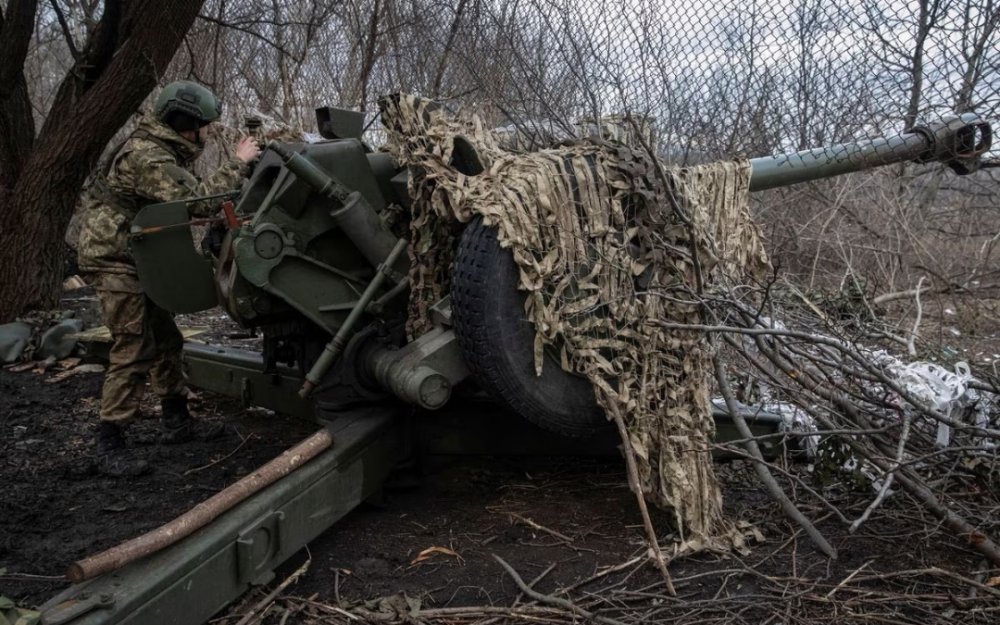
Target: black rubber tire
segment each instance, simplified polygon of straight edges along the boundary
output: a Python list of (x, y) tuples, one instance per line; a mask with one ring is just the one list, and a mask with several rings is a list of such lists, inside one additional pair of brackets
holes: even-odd
[(551, 355), (547, 355), (541, 376), (535, 376), (533, 349), (535, 332), (532, 324), (524, 315), (526, 294), (518, 289), (519, 273), (511, 252), (500, 247), (495, 229), (486, 226), (477, 218), (463, 231), (454, 267), (451, 299), (452, 311), (460, 347), (466, 362), (476, 380), (493, 399), (540, 426), (565, 436), (584, 437), (602, 434), (611, 427), (598, 403), (591, 383), (585, 378), (565, 372)]

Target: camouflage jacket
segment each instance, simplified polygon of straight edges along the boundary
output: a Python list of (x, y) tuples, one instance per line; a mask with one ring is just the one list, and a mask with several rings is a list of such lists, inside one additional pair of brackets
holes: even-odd
[[(200, 182), (192, 172), (192, 163), (202, 151), (197, 145), (183, 138), (172, 129), (149, 116), (141, 121), (137, 130), (117, 151), (107, 169), (106, 184), (117, 196), (134, 203), (136, 207), (197, 196), (221, 193), (237, 188), (247, 169), (245, 164), (235, 159), (225, 163), (207, 180)], [(128, 240), (131, 217), (101, 198), (100, 194), (92, 191), (86, 202), (82, 219), (78, 249), (79, 266), (83, 272), (137, 275)], [(209, 216), (218, 203), (204, 202), (189, 205), (189, 212), (196, 217)]]

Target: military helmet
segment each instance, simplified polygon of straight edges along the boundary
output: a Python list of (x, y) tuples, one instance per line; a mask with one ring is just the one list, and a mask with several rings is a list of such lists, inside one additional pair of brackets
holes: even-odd
[(195, 123), (197, 128), (221, 119), (222, 105), (218, 98), (207, 88), (197, 83), (189, 81), (176, 81), (169, 84), (161, 91), (154, 105), (154, 112), (159, 121), (170, 124), (179, 117), (186, 117)]

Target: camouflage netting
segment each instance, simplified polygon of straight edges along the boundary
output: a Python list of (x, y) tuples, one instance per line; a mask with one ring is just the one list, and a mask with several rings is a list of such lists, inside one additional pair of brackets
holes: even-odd
[[(710, 391), (711, 353), (703, 332), (665, 330), (657, 322), (703, 323), (691, 247), (695, 247), (705, 281), (760, 279), (770, 266), (759, 233), (748, 213), (749, 164), (730, 162), (656, 173), (654, 162), (638, 150), (596, 141), (583, 141), (530, 153), (507, 153), (477, 115), (448, 115), (425, 100), (405, 95), (384, 98), (380, 105), (395, 159), (418, 170), (411, 180), (414, 275), (414, 327), (423, 326), (424, 297), (447, 292), (457, 224), (465, 224), (477, 215), (496, 228), (502, 246), (511, 250), (520, 269), (521, 288), (529, 292), (525, 312), (536, 328), (535, 365), (540, 372), (546, 348), (557, 351), (564, 369), (585, 375), (594, 385), (598, 400), (607, 411), (614, 403), (623, 416), (639, 463), (641, 486), (647, 499), (673, 513), (684, 550), (742, 548), (743, 537), (723, 518), (720, 494), (709, 451), (714, 429)], [(475, 148), (486, 171), (476, 176), (464, 175), (452, 165), (456, 136), (464, 136)], [(697, 241), (695, 246), (680, 213), (691, 215)]]

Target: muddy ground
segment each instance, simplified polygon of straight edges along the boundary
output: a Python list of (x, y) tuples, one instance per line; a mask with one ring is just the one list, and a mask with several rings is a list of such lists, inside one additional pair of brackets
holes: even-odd
[[(646, 553), (641, 519), (619, 457), (598, 458), (437, 457), (399, 475), (381, 497), (353, 512), (278, 570), (275, 584), (311, 558), (309, 571), (281, 595), (264, 623), (339, 622), (325, 606), (353, 607), (364, 601), (404, 594), (431, 608), (512, 604), (519, 591), (493, 556), (504, 558), (526, 581), (545, 573), (535, 588), (549, 594)], [(316, 426), (259, 409), (245, 409), (233, 400), (204, 394), (197, 415), (231, 425), (234, 434), (221, 441), (164, 447), (157, 444), (159, 408), (150, 400), (144, 406), (144, 417), (131, 430), (131, 445), (156, 468), (151, 475), (129, 479), (106, 478), (96, 471), (92, 447), (102, 374), (78, 375), (60, 383), (49, 383), (50, 374), (0, 372), (0, 593), (26, 606), (38, 605), (68, 584), (62, 576), (70, 562), (141, 534), (191, 508), (308, 435)], [(970, 585), (958, 578), (922, 573), (935, 567), (1000, 586), (1000, 571), (981, 569), (979, 554), (953, 537), (902, 495), (893, 498), (855, 534), (796, 488), (790, 492), (840, 552), (837, 562), (824, 558), (759, 488), (750, 467), (733, 462), (719, 465), (729, 519), (750, 523), (764, 538), (745, 556), (703, 554), (679, 559), (669, 567), (687, 607), (743, 598), (749, 611), (725, 622), (853, 622), (861, 612), (878, 622), (996, 623), (1000, 602), (984, 589), (976, 600), (968, 599)], [(211, 327), (201, 340), (252, 349), (260, 344), (218, 314), (181, 319), (181, 323)], [(658, 581), (658, 572), (649, 565), (610, 574), (581, 589), (596, 592), (601, 588), (642, 589)], [(872, 494), (831, 490), (829, 495), (850, 518), (860, 515)], [(991, 333), (980, 331), (965, 352), (978, 357), (993, 348)], [(237, 616), (270, 588), (255, 591), (228, 609)], [(656, 526), (667, 529), (669, 520), (653, 512)], [(90, 300), (86, 291), (79, 291), (77, 307)]]
[[(321, 603), (347, 605), (398, 593), (420, 600), (423, 606), (509, 605), (519, 592), (492, 556), (500, 555), (528, 581), (554, 565), (537, 587), (547, 593), (587, 578), (604, 567), (620, 564), (644, 552), (641, 519), (618, 458), (453, 458), (431, 458), (417, 471), (408, 472), (376, 502), (362, 506), (278, 570), (279, 581), (310, 557), (310, 571), (285, 594)], [(238, 432), (224, 441), (163, 447), (155, 443), (158, 427), (156, 406), (149, 402), (131, 437), (138, 452), (156, 467), (152, 475), (131, 479), (109, 479), (96, 473), (91, 448), (101, 376), (95, 373), (50, 385), (43, 374), (0, 372), (0, 569), (0, 592), (25, 605), (38, 605), (67, 584), (60, 576), (71, 561), (145, 532), (197, 504), (307, 435), (315, 426), (259, 410), (245, 410), (228, 399), (204, 396), (199, 415), (228, 423)], [(972, 577), (980, 558), (932, 523), (927, 530), (900, 499), (852, 536), (830, 518), (820, 525), (841, 552), (839, 561), (829, 562), (785, 520), (742, 463), (720, 465), (729, 517), (753, 524), (765, 537), (745, 558), (704, 554), (679, 560), (670, 567), (676, 579), (697, 578), (680, 584), (689, 599), (754, 592), (758, 585), (749, 577), (710, 574), (746, 566), (768, 576), (819, 580), (832, 588), (863, 566), (867, 573), (940, 566)], [(895, 611), (903, 622), (931, 622), (953, 605), (947, 592), (939, 592), (929, 617), (925, 605), (908, 617), (905, 605)], [(627, 584), (639, 589), (658, 580), (654, 567), (635, 570)], [(916, 579), (902, 586), (891, 580), (875, 587), (891, 593), (920, 587)], [(859, 514), (866, 501), (843, 494), (842, 506)], [(991, 613), (971, 614), (967, 622), (990, 622)], [(803, 507), (819, 518), (825, 513), (804, 499)], [(303, 611), (284, 622), (312, 622)], [(655, 516), (658, 527), (667, 527), (666, 518)]]
[[(208, 396), (196, 411), (200, 417), (232, 424), (233, 432), (225, 439), (208, 443), (195, 442), (169, 447), (159, 445), (159, 406), (149, 400), (143, 406), (143, 418), (129, 429), (130, 445), (156, 469), (152, 474), (136, 478), (108, 478), (98, 473), (92, 446), (97, 427), (97, 412), (102, 374), (77, 375), (61, 383), (48, 383), (49, 375), (0, 371), (0, 568), (7, 571), (0, 579), (0, 593), (29, 605), (39, 603), (66, 584), (59, 578), (74, 559), (106, 548), (156, 527), (245, 475), (315, 429), (313, 425), (294, 421), (260, 410), (244, 410), (232, 401)], [(242, 444), (237, 453), (220, 460)], [(199, 469), (218, 459), (217, 464)]]
[[(309, 572), (288, 590), (284, 608), (302, 608), (301, 599), (346, 607), (399, 594), (419, 600), (423, 607), (510, 606), (521, 591), (493, 558), (499, 555), (527, 581), (545, 574), (534, 589), (552, 595), (646, 552), (641, 516), (618, 459), (485, 459), (448, 461), (432, 470), (420, 488), (390, 492), (384, 505), (360, 508), (278, 571), (279, 581), (311, 557)], [(764, 537), (746, 556), (706, 554), (680, 558), (669, 567), (681, 597), (693, 602), (735, 597), (770, 604), (733, 622), (763, 623), (765, 615), (786, 611), (785, 599), (771, 590), (763, 592), (763, 575), (774, 580), (810, 580), (820, 586), (819, 597), (861, 569), (867, 574), (941, 566), (972, 577), (981, 557), (937, 528), (919, 532), (915, 523), (890, 509), (853, 536), (829, 517), (819, 526), (839, 551), (838, 561), (829, 561), (792, 526), (758, 485), (750, 468), (738, 462), (719, 468), (725, 484), (725, 507), (730, 520), (751, 523)], [(895, 623), (949, 622), (941, 615), (955, 606), (939, 587), (935, 607), (908, 605), (904, 596), (926, 588), (920, 579), (866, 581), (871, 593), (897, 594), (902, 600), (889, 610)], [(657, 570), (650, 565), (610, 575), (583, 589), (599, 594), (608, 588), (645, 589), (661, 580)], [(810, 622), (835, 606), (832, 602), (824, 606), (804, 606), (790, 612), (788, 622)], [(993, 615), (971, 613), (965, 622), (992, 622)], [(421, 552), (441, 546), (455, 553), (440, 552), (421, 562)], [(314, 623), (305, 612), (293, 614), (290, 623)], [(656, 527), (669, 527), (667, 518), (654, 512)], [(279, 603), (270, 622), (279, 623), (284, 614)], [(803, 502), (815, 519), (825, 514)], [(243, 614), (245, 606), (235, 606), (230, 613)]]

